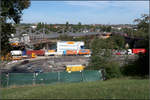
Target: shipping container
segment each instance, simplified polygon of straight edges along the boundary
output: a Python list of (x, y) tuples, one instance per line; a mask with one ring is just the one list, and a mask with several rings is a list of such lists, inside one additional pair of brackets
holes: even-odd
[(68, 65), (67, 64), (66, 69), (67, 72), (76, 71), (80, 71), (84, 70), (85, 66), (81, 65)]
[(82, 55), (89, 55), (90, 54), (90, 50), (88, 49), (83, 49), (79, 50), (79, 53), (77, 54)]
[(127, 51), (128, 55), (134, 55), (134, 52), (133, 54), (132, 49), (128, 49)]
[(77, 41), (61, 41), (57, 42), (57, 50), (58, 54), (64, 54), (65, 50), (67, 54), (67, 50), (74, 50), (78, 51), (84, 47), (84, 42), (80, 41), (75, 42)]
[(26, 55), (26, 50), (23, 50), (22, 53), (23, 56)]
[(140, 49), (132, 49), (132, 51), (134, 54), (145, 53), (146, 51), (146, 49), (142, 49), (144, 48)]
[(48, 52), (57, 52), (54, 50), (48, 50)]
[(66, 55), (77, 55), (77, 50), (66, 50)]
[(26, 54), (29, 56), (31, 56), (33, 52), (34, 53), (36, 54), (34, 55), (40, 56), (44, 56), (45, 55), (45, 51), (43, 50), (27, 50)]

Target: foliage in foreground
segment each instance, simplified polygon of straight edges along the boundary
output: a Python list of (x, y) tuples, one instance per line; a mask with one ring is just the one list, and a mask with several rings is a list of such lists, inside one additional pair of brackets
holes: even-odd
[(15, 31), (14, 27), (10, 24), (12, 23), (8, 23), (8, 20), (11, 20), (15, 22), (15, 23), (19, 23), (21, 19), (22, 13), (22, 11), (30, 6), (30, 1), (28, 0), (11, 0), (9, 1), (5, 0), (1, 0), (1, 8), (0, 23), (2, 28), (1, 31), (1, 45), (2, 43), (1, 50), (2, 50), (1, 54), (5, 55), (6, 54), (10, 51), (10, 47), (11, 47), (9, 43), (9, 38), (12, 36), (9, 34), (14, 33), (16, 33), (13, 31)]
[(46, 85), (28, 86), (21, 87), (7, 88), (3, 88), (1, 94), (2, 92), (2, 99), (44, 99), (61, 99), (59, 98), (66, 99), (72, 99), (70, 98), (79, 99), (87, 98), (90, 99), (94, 99), (98, 98), (103, 99), (148, 99), (149, 97), (149, 80), (143, 79), (135, 79), (124, 78), (120, 79), (112, 79), (105, 81), (88, 82), (76, 83), (66, 83), (51, 85)]

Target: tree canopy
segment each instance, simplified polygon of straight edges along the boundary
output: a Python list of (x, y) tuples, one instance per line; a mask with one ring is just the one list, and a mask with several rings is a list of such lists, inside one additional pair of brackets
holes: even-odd
[(30, 1), (28, 0), (1, 0), (1, 10), (0, 21), (2, 29), (1, 32), (1, 44), (2, 44), (1, 48), (1, 51), (4, 51), (0, 53), (6, 54), (10, 49), (9, 40), (9, 39), (11, 36), (10, 34), (15, 32), (14, 29), (14, 28), (11, 23), (8, 23), (8, 20), (13, 20), (15, 24), (16, 23), (19, 23), (21, 19), (22, 13), (22, 11), (30, 6)]
[(20, 21), (20, 19), (22, 15), (22, 11), (30, 6), (30, 0), (1, 0), (1, 9), (2, 7), (1, 14), (1, 18), (5, 21), (9, 19), (12, 19), (15, 23), (19, 23)]

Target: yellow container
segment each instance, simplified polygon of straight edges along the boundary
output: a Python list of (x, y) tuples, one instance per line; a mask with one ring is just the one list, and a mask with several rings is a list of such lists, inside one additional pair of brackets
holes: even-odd
[(34, 53), (32, 53), (31, 57), (34, 58), (36, 58), (36, 54)]
[(67, 72), (74, 71), (80, 71), (84, 70), (85, 66), (79, 65), (68, 65), (67, 64), (66, 69)]
[(55, 50), (48, 50), (48, 52), (55, 52)]

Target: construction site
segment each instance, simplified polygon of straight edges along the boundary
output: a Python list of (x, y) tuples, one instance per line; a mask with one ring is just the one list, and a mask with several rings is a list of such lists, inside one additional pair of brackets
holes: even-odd
[[(7, 56), (3, 57), (1, 57), (1, 61), (4, 63), (1, 63), (1, 68), (3, 72), (20, 73), (42, 72), (46, 72), (67, 71), (81, 71), (88, 66), (92, 52), (89, 48), (86, 48), (84, 41), (62, 41), (57, 38), (61, 35), (65, 35), (66, 33), (57, 33), (45, 34), (46, 30), (44, 29), (38, 30), (40, 31), (35, 31), (33, 32), (34, 29), (30, 28), (27, 30), (19, 30), (21, 29), (16, 30), (16, 34), (12, 34), (12, 38), (9, 39), (13, 49)], [(127, 55), (129, 61), (133, 61), (138, 58), (135, 54), (142, 52), (144, 53), (145, 51), (144, 49), (136, 50), (132, 49), (128, 49), (128, 51), (122, 50), (124, 51), (111, 51), (114, 56), (113, 55), (112, 60), (118, 61), (122, 65), (128, 62), (125, 60)], [(68, 36), (78, 37), (85, 36), (91, 36), (89, 37), (96, 36), (106, 38), (108, 38), (112, 35), (109, 33), (103, 33), (97, 32), (93, 33), (89, 32), (90, 33), (68, 33), (67, 32)], [(71, 70), (67, 70), (67, 66), (72, 68), (69, 69)], [(73, 66), (76, 66), (77, 69), (73, 69)]]

